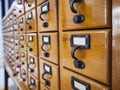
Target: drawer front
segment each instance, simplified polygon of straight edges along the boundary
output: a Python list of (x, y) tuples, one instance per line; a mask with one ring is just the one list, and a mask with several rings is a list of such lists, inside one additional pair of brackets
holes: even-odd
[(18, 25), (16, 23), (13, 28), (14, 28), (14, 33), (17, 34), (19, 33)]
[(38, 58), (34, 56), (29, 54), (28, 59), (28, 69), (29, 73), (30, 73), (35, 77), (38, 79)]
[(20, 37), (20, 49), (26, 51), (27, 49), (26, 50), (26, 45), (27, 35), (25, 34), (21, 34)]
[(20, 76), (21, 80), (22, 80), (27, 88), (28, 85), (28, 77), (27, 68), (23, 66), (21, 67)]
[(41, 83), (40, 84), (40, 90), (50, 90), (48, 88)]
[(74, 73), (73, 72), (66, 69), (62, 68), (62, 69), (61, 73), (62, 71), (61, 76), (61, 90), (111, 90), (106, 86), (104, 86), (96, 82), (85, 77), (78, 74)]
[(51, 90), (59, 90), (59, 79), (58, 66), (55, 65), (41, 59), (40, 60), (40, 65), (41, 67), (40, 70), (41, 68), (40, 73), (40, 78), (41, 82)]
[(69, 32), (65, 32), (62, 36), (62, 56), (61, 63), (63, 66), (80, 73), (85, 75), (89, 77), (104, 83), (109, 84), (110, 84), (110, 67), (111, 59), (110, 61), (111, 49), (110, 47), (111, 43), (111, 30), (101, 30), (99, 31), (95, 30), (93, 31), (83, 31)]
[[(57, 13), (56, 4), (56, 0), (50, 0), (46, 2), (45, 2), (39, 6), (38, 5), (37, 11), (38, 9), (38, 30), (41, 31), (57, 31)], [(53, 17), (54, 15), (54, 19)]]
[(39, 51), (40, 49), (40, 57), (52, 62), (58, 64), (58, 34), (56, 33), (40, 33), (40, 38), (39, 36), (40, 41), (39, 39), (40, 43), (39, 46), (40, 44), (39, 48), (40, 47)]
[(18, 27), (20, 33), (26, 33), (26, 28), (25, 27), (26, 25), (25, 20), (25, 16), (24, 15), (22, 16), (18, 19), (18, 25), (19, 29)]
[(36, 23), (36, 13), (34, 8), (33, 10), (28, 12), (26, 15), (26, 26), (27, 32), (37, 32)]
[(29, 90), (39, 90), (39, 83), (38, 79), (37, 79), (33, 76), (30, 74), (29, 73), (28, 86)]
[(36, 56), (37, 56), (37, 37), (36, 33), (32, 34), (29, 34), (27, 38), (27, 48), (28, 52)]
[(14, 37), (14, 43), (15, 49), (19, 49), (19, 35), (17, 33)]
[(62, 11), (60, 16), (62, 17), (61, 20), (63, 24), (62, 23), (62, 28), (65, 30), (82, 29), (85, 28), (101, 28), (110, 27), (111, 25), (111, 11), (110, 13), (111, 1), (109, 0), (92, 0), (90, 1), (86, 0), (72, 2), (74, 0), (63, 0), (59, 1), (61, 2), (60, 8), (62, 5), (61, 11)]
[(30, 10), (35, 7), (35, 0), (25, 0), (25, 10), (26, 12)]
[(18, 17), (24, 14), (24, 0), (17, 0), (17, 5)]
[(27, 68), (27, 53), (25, 51), (21, 51), (20, 53), (20, 57), (21, 65)]

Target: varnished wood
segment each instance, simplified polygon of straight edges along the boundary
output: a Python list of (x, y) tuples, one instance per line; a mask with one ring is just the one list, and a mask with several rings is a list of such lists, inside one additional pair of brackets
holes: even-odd
[[(27, 33), (32, 32), (37, 32), (37, 29), (36, 24), (37, 26), (36, 21), (36, 13), (34, 8), (33, 10), (32, 10), (27, 13), (26, 14), (26, 22), (25, 20), (26, 24)], [(27, 19), (29, 14), (31, 14), (31, 11), (32, 13), (31, 17), (32, 15), (32, 18), (31, 19)], [(30, 28), (29, 30), (29, 26), (32, 26), (31, 30)]]
[[(38, 67), (39, 69), (38, 64), (38, 57), (36, 57), (33, 55), (29, 54), (28, 57), (28, 73), (35, 77), (37, 80), (38, 78)], [(34, 68), (31, 67), (30, 63), (30, 59), (31, 57), (34, 58)], [(31, 72), (29, 71), (29, 67), (33, 69), (35, 71)]]
[[(37, 43), (37, 37), (36, 33), (30, 33), (29, 35), (28, 33), (27, 40), (27, 45), (28, 43), (27, 50), (28, 52), (36, 56), (38, 55), (37, 50), (37, 46), (38, 48)], [(33, 36), (33, 41), (31, 42), (29, 42), (28, 38), (29, 36)], [(28, 49), (32, 48), (32, 51), (31, 51)]]
[[(60, 1), (61, 5), (59, 8), (62, 8), (60, 12), (60, 14), (62, 17), (62, 29), (65, 30), (73, 30), (77, 29), (98, 28), (106, 28), (111, 27), (111, 13), (110, 9), (111, 5), (111, 0), (93, 0), (87, 1), (89, 0), (83, 0), (79, 3), (75, 3), (74, 6), (74, 7), (77, 11), (79, 13), (76, 13), (76, 14), (71, 11), (70, 8), (69, 0), (62, 0)], [(73, 21), (73, 17), (76, 15), (80, 15), (78, 14), (82, 14), (86, 17), (85, 18), (84, 22), (77, 24), (76, 25)]]
[[(21, 33), (25, 34), (27, 30), (26, 29), (26, 24), (25, 15), (24, 15), (19, 18), (18, 19), (18, 27), (19, 33)], [(23, 20), (22, 24), (21, 21), (21, 20)]]
[[(18, 14), (18, 18), (19, 17), (24, 14), (24, 2), (25, 0), (16, 0), (16, 5)], [(21, 4), (17, 4), (20, 2), (18, 1), (21, 1)]]
[[(20, 76), (21, 80), (26, 88), (28, 85), (28, 72), (27, 67), (21, 66)], [(22, 70), (25, 70), (26, 75), (23, 76), (25, 77), (22, 76), (23, 74)], [(25, 80), (26, 81), (23, 80), (24, 78)]]
[[(35, 7), (36, 4), (35, 3), (36, 0), (24, 0), (25, 2), (25, 12), (27, 12)], [(28, 2), (27, 3), (27, 1), (28, 1)]]
[[(28, 50), (27, 49), (26, 42), (27, 44), (26, 40), (27, 42), (27, 35), (25, 34), (20, 34), (20, 39), (19, 37), (20, 41), (19, 39), (20, 43), (20, 49), (24, 51)], [(21, 37), (23, 37), (23, 40), (21, 40)]]
[(120, 84), (119, 86), (120, 80), (120, 62), (119, 64), (120, 60), (120, 46), (119, 48), (120, 42), (120, 21), (119, 23), (120, 19), (120, 13), (119, 12), (120, 8), (119, 10), (120, 2), (119, 0), (113, 0), (112, 7), (112, 90), (120, 90)]
[[(111, 41), (110, 37), (111, 35), (111, 30), (102, 30), (96, 31), (98, 30), (91, 31), (93, 30), (89, 31), (86, 30), (86, 31), (67, 32), (64, 32), (62, 36), (62, 41), (61, 45), (62, 51), (62, 57), (61, 62), (62, 66), (66, 67), (77, 72), (87, 76), (103, 83), (110, 85), (110, 69), (111, 65), (110, 67), (111, 59), (110, 57), (111, 53), (111, 48), (108, 47), (111, 45), (109, 45)], [(82, 60), (85, 64), (85, 68), (83, 69), (75, 68), (74, 65), (74, 60), (71, 55), (72, 48), (70, 42), (70, 36), (73, 34), (78, 34), (76, 35), (83, 34), (89, 34), (90, 36), (90, 48), (88, 49), (78, 49), (76, 52), (76, 57), (79, 59), (77, 60)]]
[(109, 87), (103, 85), (92, 80), (78, 74), (72, 72), (68, 70), (63, 68), (61, 72), (62, 72), (61, 75), (61, 90), (73, 90), (71, 84), (71, 78), (72, 76), (76, 78), (81, 81), (90, 85), (90, 90), (110, 90)]
[[(38, 79), (33, 76), (30, 74), (28, 76), (28, 83), (30, 83), (30, 77), (32, 77), (35, 81), (35, 86), (33, 90), (39, 90), (39, 83)], [(29, 88), (27, 89), (29, 90)]]
[[(41, 5), (45, 5), (43, 4), (48, 3), (46, 2), (37, 7), (38, 17), (38, 28), (39, 32), (48, 31), (57, 31), (57, 7), (56, 0), (49, 0), (49, 12), (45, 14), (42, 15), (42, 17), (44, 20), (43, 22), (40, 18), (41, 9)], [(47, 27), (43, 27), (43, 23), (46, 22), (48, 23), (48, 27), (46, 28)], [(54, 17), (54, 18), (53, 19), (53, 17)]]
[[(40, 54), (39, 56), (41, 57), (39, 58), (43, 58), (51, 62), (58, 64), (58, 34), (56, 33), (40, 33), (39, 36), (39, 43), (40, 47), (39, 45), (40, 50), (39, 48), (40, 52), (39, 50)], [(50, 45), (45, 44), (43, 47), (45, 50), (49, 49), (49, 51), (46, 51), (49, 53), (49, 57), (45, 57), (44, 54), (45, 53), (41, 48), (42, 44), (43, 44), (42, 40), (42, 36), (46, 36), (44, 35), (49, 36), (50, 36)]]
[(59, 85), (59, 77), (58, 66), (48, 62), (41, 59), (40, 60), (40, 68), (41, 66), (40, 71), (40, 80), (45, 86), (45, 82), (42, 78), (42, 74), (44, 73), (43, 65), (44, 63), (50, 66), (51, 68), (52, 73), (51, 73), (50, 77), (48, 74), (48, 76), (46, 75), (45, 79), (49, 80), (50, 84), (50, 86), (46, 86), (48, 89), (53, 90), (60, 90)]
[(48, 88), (43, 85), (45, 84), (40, 83), (40, 90), (50, 90)]
[[(28, 58), (27, 52), (21, 50), (20, 53), (20, 59), (21, 65), (27, 68), (28, 64), (27, 66), (28, 62), (27, 56)], [(22, 54), (23, 52), (25, 56), (22, 56)], [(23, 65), (23, 63), (24, 63), (24, 64)]]

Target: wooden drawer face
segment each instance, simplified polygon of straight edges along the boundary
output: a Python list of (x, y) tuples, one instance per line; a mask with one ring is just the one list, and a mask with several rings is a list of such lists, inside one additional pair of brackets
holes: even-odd
[[(40, 5), (40, 7), (39, 5), (37, 9), (38, 13), (38, 30), (41, 31), (57, 31), (57, 15), (56, 4), (56, 0), (49, 0), (49, 2), (46, 2)], [(46, 11), (44, 10), (46, 7)], [(54, 15), (54, 19), (53, 17)]]
[[(40, 38), (39, 36), (40, 41), (39, 39), (40, 43), (39, 41), (40, 45), (39, 43), (40, 47), (39, 45), (40, 49), (39, 48), (40, 52), (40, 57), (52, 62), (58, 64), (58, 34), (56, 33), (40, 33)], [(46, 41), (47, 39), (47, 43)]]
[(41, 83), (40, 84), (40, 90), (50, 90), (46, 87)]
[[(19, 33), (18, 27), (17, 23), (15, 26), (14, 24), (14, 33), (17, 34)], [(12, 30), (12, 27), (11, 28)]]
[(20, 49), (26, 51), (26, 45), (27, 35), (25, 34), (21, 34), (20, 37)]
[(36, 33), (32, 34), (29, 34), (27, 38), (27, 48), (28, 52), (36, 56), (37, 56), (37, 37)]
[(38, 79), (38, 58), (34, 56), (29, 54), (28, 59), (28, 69), (29, 73), (30, 73), (35, 77)]
[(62, 37), (62, 56), (61, 63), (63, 66), (80, 73), (85, 75), (89, 77), (104, 83), (109, 84), (110, 84), (110, 67), (111, 59), (110, 61), (111, 49), (110, 47), (111, 43), (111, 39), (110, 34), (111, 36), (111, 30), (104, 30), (96, 31), (98, 30), (91, 31), (87, 31), (88, 30), (84, 31), (68, 32), (66, 32), (64, 33)]
[(22, 66), (21, 68), (20, 75), (21, 80), (23, 81), (26, 86), (28, 86), (28, 77), (27, 68)]
[(23, 51), (20, 52), (20, 57), (21, 65), (27, 68), (27, 53)]
[(35, 0), (25, 0), (25, 10), (26, 12), (30, 10), (35, 7)]
[(17, 6), (18, 10), (17, 8), (18, 13), (18, 17), (24, 14), (24, 0), (17, 0)]
[(28, 86), (29, 90), (39, 90), (39, 83), (38, 79), (37, 79), (33, 76), (30, 74), (29, 75), (28, 83), (29, 85)]
[(19, 37), (17, 33), (14, 37), (15, 39), (14, 38), (14, 43), (15, 49), (19, 49)]
[(80, 74), (73, 73), (73, 72), (66, 69), (62, 68), (61, 79), (60, 78), (61, 82), (61, 90), (111, 90), (109, 88), (98, 83), (94, 81), (84, 77), (85, 76), (78, 75)]
[[(60, 16), (62, 16), (62, 19), (61, 20), (63, 24), (62, 26), (63, 30), (71, 30), (76, 29), (91, 28), (100, 28), (111, 27), (111, 16), (110, 16), (111, 14), (110, 9), (111, 1), (109, 0), (92, 0), (90, 1), (86, 0), (79, 2), (74, 2), (76, 3), (69, 2), (73, 0), (64, 0), (60, 1), (61, 3), (60, 7), (61, 6), (62, 6), (61, 11), (62, 11)], [(69, 4), (71, 3), (71, 5)], [(74, 22), (73, 20), (74, 18)]]
[[(59, 90), (59, 79), (58, 66), (50, 63), (41, 59), (40, 60), (40, 66), (41, 66), (40, 70), (41, 68), (40, 73), (40, 78), (41, 82), (51, 90)], [(44, 83), (47, 82), (47, 84)], [(67, 89), (66, 88), (66, 90), (67, 90)]]
[(26, 24), (27, 32), (37, 32), (36, 25), (36, 16), (35, 9), (33, 9), (33, 10), (28, 12), (26, 15)]
[(25, 20), (25, 16), (24, 15), (22, 16), (18, 19), (18, 25), (20, 33), (26, 33), (26, 28), (25, 27), (26, 25)]

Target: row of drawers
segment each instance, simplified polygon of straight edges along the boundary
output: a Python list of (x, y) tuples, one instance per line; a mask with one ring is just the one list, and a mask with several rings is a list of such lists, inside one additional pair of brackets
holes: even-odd
[[(74, 32), (65, 32), (62, 36), (61, 48), (62, 52), (61, 62), (62, 66), (63, 66), (70, 69), (80, 73), (94, 79), (109, 85), (110, 83), (110, 71), (109, 69), (111, 61), (110, 56), (111, 55), (110, 52), (109, 47), (110, 49), (110, 42), (111, 30), (103, 30), (99, 31), (95, 30), (96, 31), (84, 31), (78, 32), (80, 31)], [(42, 58), (53, 63), (58, 64), (58, 40), (57, 33), (40, 33), (39, 37), (40, 45), (39, 43), (40, 53), (40, 58)], [(73, 52), (74, 48), (74, 46), (72, 46), (71, 37), (73, 35), (89, 35), (90, 42), (87, 44), (91, 47), (84, 49), (86, 48), (77, 49), (77, 50)], [(37, 38), (36, 34), (30, 34), (30, 36), (28, 40), (29, 42), (30, 40), (33, 41), (28, 43), (29, 47), (28, 48), (28, 52), (32, 53), (33, 55), (37, 56)], [(26, 44), (26, 40), (25, 39), (22, 41), (20, 41), (21, 46), (24, 46), (24, 49), (22, 50), (26, 50), (25, 48)], [(77, 62), (78, 63), (80, 63), (80, 65), (77, 65), (76, 67), (76, 60), (79, 60), (83, 62)], [(75, 58), (72, 56), (74, 53), (76, 58)], [(81, 64), (84, 65), (84, 67), (81, 66)], [(32, 48), (32, 51), (29, 50)], [(33, 38), (31, 37), (32, 35), (33, 37)]]
[[(74, 13), (71, 11), (69, 1), (64, 1), (64, 0), (62, 1), (66, 4), (62, 4), (62, 7), (64, 8), (60, 8), (61, 12), (60, 21), (62, 28), (62, 30), (66, 31), (67, 30), (71, 30), (93, 28), (107, 28), (111, 27), (111, 21), (110, 17), (111, 11), (110, 13), (109, 7), (110, 1), (106, 1), (102, 0), (101, 2), (93, 3), (87, 1), (80, 3), (83, 5), (84, 11), (83, 10), (78, 8), (77, 12), (81, 12), (81, 14), (77, 13), (79, 14)], [(35, 8), (34, 8), (28, 12), (27, 12), (25, 16), (24, 15), (20, 17), (20, 20), (18, 17), (18, 21), (12, 21), (14, 22), (18, 22), (19, 24), (14, 25), (15, 30), (16, 34), (19, 31), (28, 32), (37, 32), (36, 26), (38, 23), (38, 30), (42, 32), (43, 31), (57, 31), (58, 23), (57, 13), (56, 2), (55, 0), (50, 0), (41, 4), (37, 7), (37, 11), (35, 11)], [(80, 19), (82, 14), (84, 14), (85, 18), (86, 19), (82, 22), (79, 22), (79, 17)], [(77, 6), (75, 2), (75, 7), (83, 7), (78, 3), (78, 6)], [(42, 8), (43, 10), (45, 7), (46, 12), (44, 14), (44, 9), (42, 14)], [(78, 20), (78, 23), (72, 20), (75, 18), (75, 20)], [(20, 30), (17, 30), (17, 28), (18, 26)], [(65, 7), (68, 10), (64, 10)], [(91, 11), (89, 9), (90, 7)], [(97, 0), (92, 0), (95, 1)], [(83, 4), (85, 3), (86, 5)], [(54, 19), (53, 17), (54, 15)], [(26, 20), (25, 18), (26, 16)], [(26, 28), (24, 27), (26, 26)], [(26, 25), (25, 24), (26, 22)]]

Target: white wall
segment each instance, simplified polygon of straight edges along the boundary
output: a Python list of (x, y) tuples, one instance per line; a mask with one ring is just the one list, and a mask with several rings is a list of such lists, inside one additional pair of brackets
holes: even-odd
[(3, 57), (3, 44), (2, 31), (2, 11), (1, 4), (1, 0), (0, 3), (0, 59), (2, 55)]

